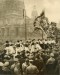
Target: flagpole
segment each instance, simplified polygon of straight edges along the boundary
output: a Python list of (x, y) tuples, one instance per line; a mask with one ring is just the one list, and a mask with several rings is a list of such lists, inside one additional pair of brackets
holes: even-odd
[(24, 8), (23, 10), (23, 15), (24, 19), (25, 31), (25, 42), (27, 39), (27, 31), (26, 20), (26, 12)]
[(27, 31), (26, 20), (26, 11), (25, 13), (25, 42), (27, 39)]

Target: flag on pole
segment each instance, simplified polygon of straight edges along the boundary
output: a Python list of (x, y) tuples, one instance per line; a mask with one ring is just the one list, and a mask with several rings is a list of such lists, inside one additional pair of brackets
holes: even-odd
[(45, 12), (44, 9), (40, 15), (40, 17), (45, 16)]

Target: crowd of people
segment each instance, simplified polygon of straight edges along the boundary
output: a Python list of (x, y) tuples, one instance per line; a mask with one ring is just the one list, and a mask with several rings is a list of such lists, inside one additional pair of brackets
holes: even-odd
[(1, 74), (6, 75), (4, 74), (9, 75), (59, 75), (60, 58), (60, 52), (59, 48), (60, 49), (58, 44), (55, 44), (57, 43), (53, 40), (40, 40), (42, 39), (34, 40), (36, 39), (30, 40), (30, 39), (24, 42), (21, 40), (17, 40), (17, 42), (14, 42), (16, 43), (10, 41), (6, 41), (4, 44), (4, 51), (3, 49), (1, 53), (0, 51), (0, 74), (3, 75)]

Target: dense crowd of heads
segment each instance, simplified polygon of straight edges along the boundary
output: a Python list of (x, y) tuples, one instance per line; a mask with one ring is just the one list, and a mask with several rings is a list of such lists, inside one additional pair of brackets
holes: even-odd
[(6, 41), (4, 44), (4, 49), (0, 54), (0, 72), (1, 74), (5, 74), (9, 75), (7, 74), (25, 75), (34, 75), (32, 74), (37, 75), (55, 75), (59, 74), (59, 65), (58, 67), (59, 63), (59, 59), (60, 61), (59, 56), (60, 52), (59, 48), (60, 49), (58, 44), (55, 44), (57, 43), (53, 40), (43, 40), (37, 39), (39, 40), (32, 39), (34, 40), (28, 40), (23, 42), (22, 40), (17, 40), (17, 42)]

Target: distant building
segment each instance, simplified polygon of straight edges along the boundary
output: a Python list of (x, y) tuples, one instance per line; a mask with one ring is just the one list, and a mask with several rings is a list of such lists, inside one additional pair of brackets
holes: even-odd
[[(38, 36), (39, 34), (39, 39), (41, 36), (42, 38), (42, 30), (39, 31), (41, 32), (36, 33), (38, 32), (34, 32), (34, 27), (33, 23), (34, 19), (38, 16), (38, 14), (35, 7), (34, 8), (32, 12), (32, 18), (29, 18), (26, 14), (25, 5), (24, 4), (24, 0), (1, 0), (0, 3), (0, 41), (4, 40), (2, 41), (9, 40), (14, 40), (21, 39), (25, 40), (25, 33), (27, 35), (27, 39), (32, 38), (30, 39), (37, 38), (38, 38)], [(37, 33), (38, 35), (36, 35)]]
[[(5, 1), (1, 1), (0, 10), (1, 8), (0, 13), (0, 28), (1, 26), (0, 31), (1, 39), (5, 39), (5, 40), (8, 39), (9, 40), (14, 39), (18, 39), (23, 38), (24, 40), (25, 35), (24, 31), (25, 33), (25, 20), (24, 19), (25, 15), (24, 17), (25, 13), (24, 15), (25, 8), (24, 1), (22, 0), (3, 0)], [(4, 38), (2, 38), (2, 37), (3, 37)]]
[(36, 9), (36, 6), (34, 4), (32, 12), (31, 17), (33, 20), (38, 16), (38, 13)]

